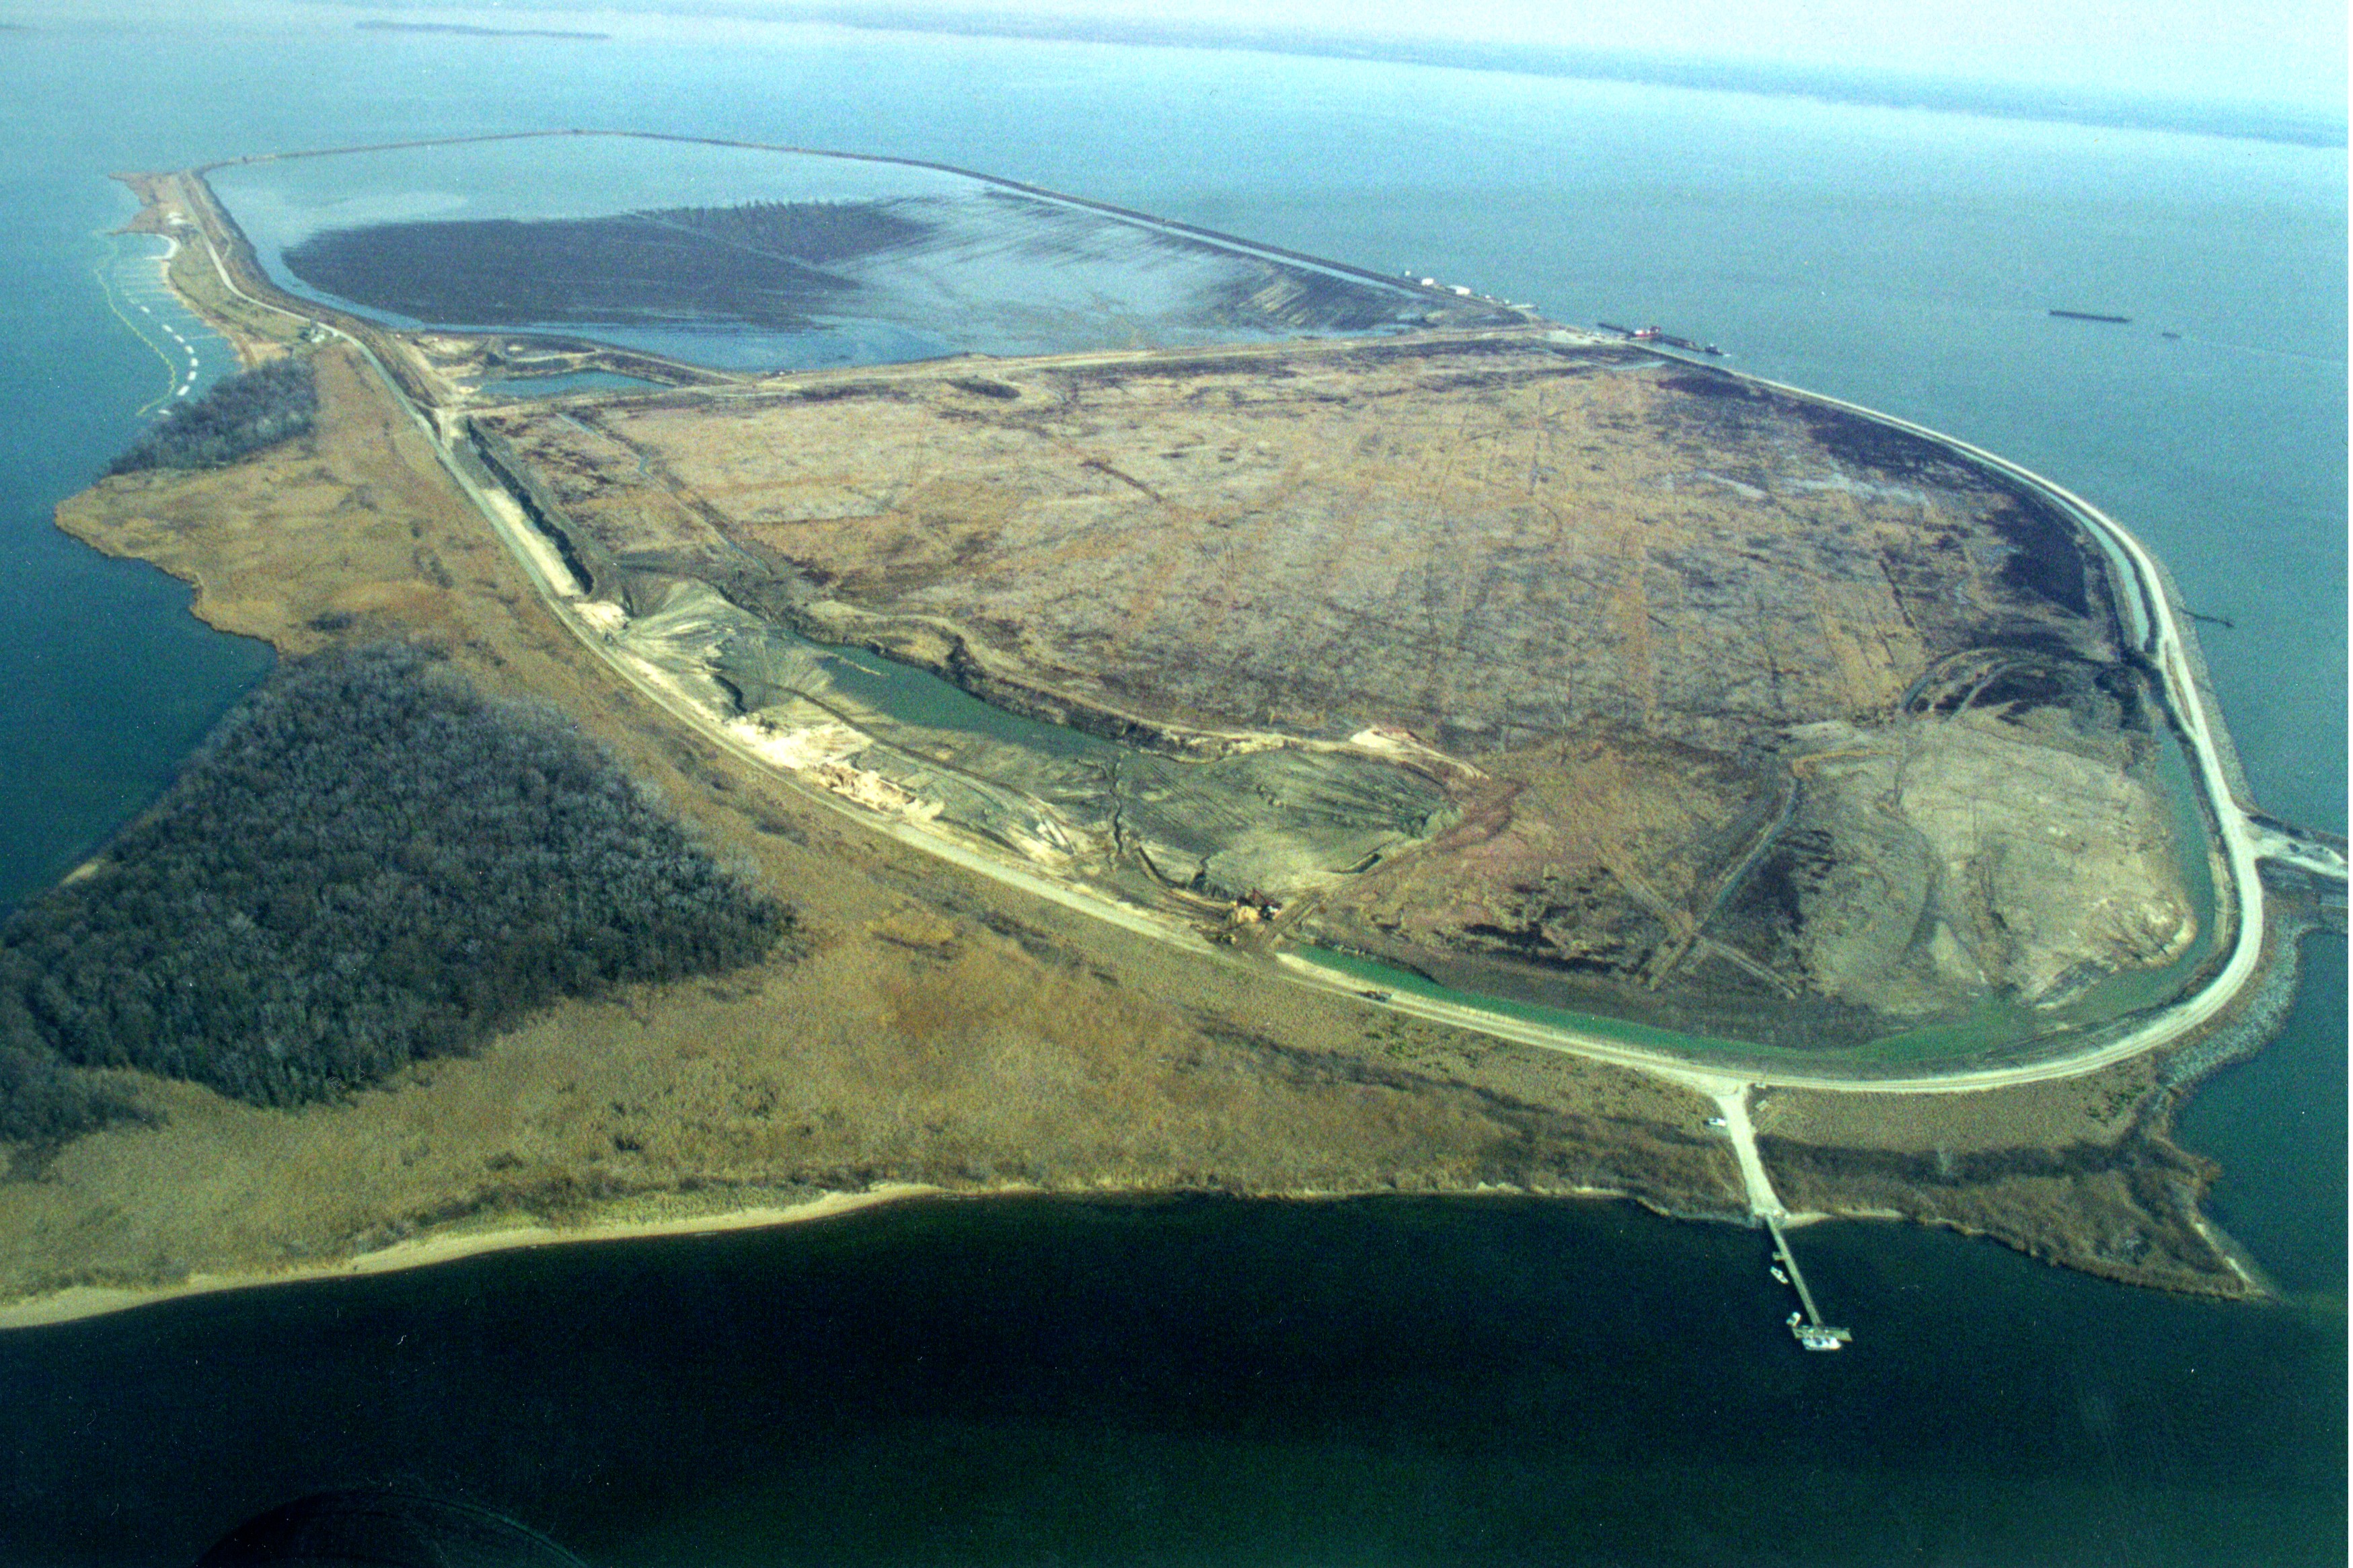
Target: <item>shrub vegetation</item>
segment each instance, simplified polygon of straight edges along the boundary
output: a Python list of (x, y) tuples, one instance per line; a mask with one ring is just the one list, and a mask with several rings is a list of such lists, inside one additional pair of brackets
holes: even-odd
[(0, 1142), (56, 1143), (111, 1121), (150, 1118), (135, 1098), (97, 1074), (79, 1071), (63, 1063), (34, 1027), (22, 1008), (0, 1004)]
[(711, 859), (649, 792), (551, 708), (485, 698), (432, 652), (396, 644), (333, 651), (289, 666), (221, 724), (154, 811), (122, 833), (96, 874), (62, 885), (0, 926), (0, 1136), (65, 1136), (111, 1112), (100, 1100), (82, 1104), (55, 1063), (132, 1067), (196, 1081), (255, 1104), (310, 1101), (375, 1080), (415, 1059), (466, 1051), (553, 1000), (730, 968), (761, 958), (789, 931), (788, 910)]
[(310, 429), (318, 405), (314, 373), (308, 360), (281, 359), (223, 379), (195, 399), (174, 405), (161, 420), (109, 467), (109, 475), (154, 468), (196, 468), (224, 466), (253, 451)]

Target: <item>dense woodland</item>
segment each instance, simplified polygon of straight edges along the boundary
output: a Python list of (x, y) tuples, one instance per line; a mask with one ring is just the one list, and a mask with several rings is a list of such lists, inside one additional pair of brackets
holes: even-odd
[[(113, 1121), (149, 1119), (136, 1099), (100, 1075), (78, 1071), (60, 1059), (34, 1026), (28, 1013), (11, 1000), (0, 1000), (0, 1142), (48, 1143), (64, 1141)], [(6, 961), (0, 958), (0, 970), (6, 970)]]
[(63, 1138), (130, 1107), (66, 1065), (141, 1067), (264, 1105), (312, 1101), (380, 1079), (413, 1059), (467, 1051), (554, 999), (726, 969), (761, 958), (788, 934), (789, 911), (699, 848), (649, 793), (551, 708), (484, 698), (441, 658), (410, 645), (378, 645), (293, 662), (221, 724), (154, 811), (122, 833), (95, 874), (62, 885), (0, 926), (0, 1138)]
[(198, 468), (224, 466), (257, 449), (311, 429), (318, 402), (313, 370), (307, 359), (281, 359), (223, 379), (193, 400), (174, 405), (160, 422), (111, 464), (109, 475), (154, 468)]

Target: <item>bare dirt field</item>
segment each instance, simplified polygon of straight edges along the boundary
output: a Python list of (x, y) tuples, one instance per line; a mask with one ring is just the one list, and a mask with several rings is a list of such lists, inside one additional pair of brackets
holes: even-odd
[[(2096, 1005), (2102, 984), (2174, 963), (2201, 932), (2162, 787), (2144, 679), (2123, 654), (2104, 563), (2047, 505), (1922, 441), (1826, 408), (1578, 334), (1520, 330), (1189, 353), (903, 367), (746, 390), (478, 408), (474, 437), (613, 612), (617, 635), (670, 640), (659, 657), (721, 679), (735, 713), (785, 730), (807, 724), (733, 630), (698, 618), (692, 648), (660, 628), (692, 583), (740, 616), (867, 648), (941, 675), (1000, 708), (1187, 759), (1145, 803), (997, 760), (965, 770), (1029, 790), (1059, 862), (1225, 905), (1256, 891), (1289, 907), (1285, 930), (1412, 966), (1462, 987), (1805, 1049), (1852, 1047), (1997, 1000), (2048, 1010)], [(1303, 760), (1279, 786), (1217, 765), (1273, 749)], [(1236, 816), (1237, 799), (1316, 799), (1315, 821)], [(961, 821), (955, 800), (902, 772), (894, 786)]]

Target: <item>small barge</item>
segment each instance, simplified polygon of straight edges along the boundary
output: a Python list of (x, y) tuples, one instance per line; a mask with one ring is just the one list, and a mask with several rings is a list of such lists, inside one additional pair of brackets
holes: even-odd
[(1722, 357), (1725, 352), (1714, 343), (1704, 343), (1681, 336), (1665, 332), (1654, 324), (1636, 329), (1611, 322), (1599, 321), (1596, 324), (1606, 331), (1614, 331), (1632, 342), (1653, 342), (1684, 351)]

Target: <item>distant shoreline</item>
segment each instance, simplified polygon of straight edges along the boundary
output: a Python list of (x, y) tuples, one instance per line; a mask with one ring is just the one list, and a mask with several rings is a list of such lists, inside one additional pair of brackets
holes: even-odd
[(610, 41), (611, 34), (599, 32), (524, 28), (503, 28), (459, 24), (402, 22), (380, 20), (363, 20), (354, 24), (355, 30), (413, 33), (428, 33), (497, 37), (527, 37), (582, 41)]
[(1797, 97), (1851, 106), (2175, 132), (2319, 147), (2346, 147), (2348, 125), (2324, 110), (2278, 104), (2211, 102), (2118, 93), (2064, 91), (2025, 84), (1881, 70), (1852, 71), (1799, 64), (1695, 58), (1627, 49), (1406, 35), (1316, 33), (1302, 27), (1037, 16), (977, 16), (916, 4), (875, 11), (818, 5), (776, 19), (865, 30), (1132, 47), (1236, 51), (1777, 97)]
[[(550, 1247), (712, 1236), (836, 1219), (878, 1207), (921, 1200), (971, 1203), (1007, 1199), (1040, 1199), (1069, 1203), (1130, 1203), (1216, 1195), (1250, 1203), (1285, 1205), (1375, 1201), (1401, 1197), (1432, 1200), (1524, 1199), (1541, 1202), (1630, 1202), (1663, 1218), (1695, 1224), (1736, 1223), (1747, 1217), (1679, 1206), (1614, 1187), (1586, 1185), (1543, 1191), (1509, 1184), (1405, 1193), (1371, 1187), (1303, 1187), (1288, 1190), (1215, 1194), (1143, 1184), (1074, 1190), (1019, 1182), (976, 1189), (888, 1181), (861, 1191), (825, 1191), (799, 1205), (750, 1206), (666, 1219), (621, 1219), (560, 1226), (532, 1219), (475, 1232), (438, 1233), (354, 1255), (337, 1262), (290, 1268), (193, 1271), (182, 1283), (118, 1287), (72, 1286), (0, 1303), (0, 1333), (67, 1324), (195, 1297), (308, 1283), (332, 1283), (429, 1268), (482, 1256)], [(1783, 1222), (1793, 1228), (1851, 1215), (1809, 1211)]]

